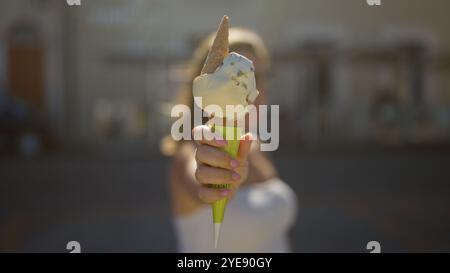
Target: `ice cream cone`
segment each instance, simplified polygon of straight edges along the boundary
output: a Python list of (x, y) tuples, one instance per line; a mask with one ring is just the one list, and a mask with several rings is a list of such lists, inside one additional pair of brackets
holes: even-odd
[[(229, 52), (229, 44), (228, 40), (229, 30), (229, 20), (228, 16), (224, 15), (217, 31), (206, 60), (203, 68), (200, 74), (210, 73), (214, 73), (220, 65), (222, 65), (223, 61), (227, 56)], [(217, 248), (220, 234), (220, 229), (223, 219), (226, 205), (228, 200), (227, 198), (223, 198), (212, 205), (213, 220), (214, 226), (214, 247)], [(227, 189), (228, 185), (221, 185), (221, 187), (226, 187)]]
[[(226, 111), (225, 105), (247, 105), (248, 101), (248, 95), (254, 93), (253, 97), (256, 97), (258, 93), (255, 82), (253, 65), (250, 60), (236, 53), (229, 54), (229, 18), (225, 15), (221, 22), (200, 75), (193, 81), (193, 90), (194, 100), (198, 106), (205, 110), (201, 102), (197, 103), (196, 98), (201, 98), (208, 102), (208, 105), (213, 104), (218, 105)], [(237, 158), (240, 142), (240, 138), (243, 134), (243, 129), (239, 127), (235, 116), (230, 117), (226, 115), (219, 115), (211, 119), (221, 120), (223, 123), (218, 123), (212, 122), (212, 128), (215, 132), (219, 133), (228, 141), (228, 145), (220, 148), (234, 158)], [(223, 222), (225, 212), (228, 200), (226, 197), (216, 201), (212, 205), (212, 215), (214, 227), (214, 247), (218, 247), (221, 226)], [(231, 189), (231, 184), (223, 184), (219, 185), (212, 185), (213, 188), (222, 189)], [(247, 80), (240, 82), (239, 73), (248, 73)], [(233, 122), (233, 126), (228, 122)]]

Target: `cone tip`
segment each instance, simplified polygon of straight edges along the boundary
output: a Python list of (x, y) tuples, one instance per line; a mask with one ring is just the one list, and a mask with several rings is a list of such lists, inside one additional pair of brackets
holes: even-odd
[(229, 17), (226, 15), (224, 15), (220, 23), (219, 27), (217, 31), (219, 33), (220, 31), (224, 31), (228, 32), (226, 34), (228, 37), (229, 21)]
[(221, 223), (214, 223), (214, 248), (217, 248), (218, 244), (219, 236), (220, 238), (220, 233)]

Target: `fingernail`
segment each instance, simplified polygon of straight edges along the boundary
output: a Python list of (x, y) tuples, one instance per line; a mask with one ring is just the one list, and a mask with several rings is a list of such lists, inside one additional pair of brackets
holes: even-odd
[(219, 145), (224, 146), (228, 144), (229, 143), (225, 140), (216, 140), (216, 143)]
[(233, 180), (237, 180), (236, 181), (240, 179), (241, 177), (239, 174), (234, 172), (231, 176)]
[(232, 190), (222, 190), (220, 193), (221, 196), (223, 197), (228, 196), (231, 191)]
[(230, 163), (230, 165), (233, 169), (238, 167), (239, 166), (239, 162), (236, 160), (231, 160)]

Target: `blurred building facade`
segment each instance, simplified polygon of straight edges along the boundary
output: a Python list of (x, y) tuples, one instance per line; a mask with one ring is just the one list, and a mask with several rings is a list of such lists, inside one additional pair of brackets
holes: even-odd
[(326, 143), (341, 145), (399, 145), (449, 142), (450, 133), (450, 35), (448, 31), (449, 20), (445, 12), (450, 6), (447, 0), (434, 0), (428, 3), (418, 0), (383, 1), (382, 7), (369, 7), (364, 0), (329, 1), (325, 0), (278, 1), (262, 0), (231, 1), (169, 0), (97, 0), (83, 1), (81, 6), (69, 6), (58, 0), (18, 0), (0, 2), (0, 89), (2, 113), (0, 128), (2, 153), (31, 152), (46, 148), (85, 146), (103, 151), (112, 149), (139, 150), (144, 146), (156, 151), (160, 137), (169, 132), (170, 120), (164, 116), (165, 108), (185, 80), (182, 73), (198, 40), (214, 30), (221, 15), (229, 14), (233, 26), (243, 26), (259, 32), (272, 52), (273, 68), (269, 76), (270, 104), (280, 104), (282, 145), (299, 144), (317, 146)]

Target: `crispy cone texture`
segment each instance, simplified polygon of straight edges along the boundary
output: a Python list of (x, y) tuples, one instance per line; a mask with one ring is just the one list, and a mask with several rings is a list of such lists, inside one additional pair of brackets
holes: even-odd
[(225, 15), (222, 20), (218, 29), (216, 33), (216, 36), (211, 47), (209, 52), (205, 63), (201, 73), (202, 74), (215, 72), (217, 68), (221, 65), (223, 61), (229, 53), (229, 45), (228, 41), (229, 29), (229, 18)]

